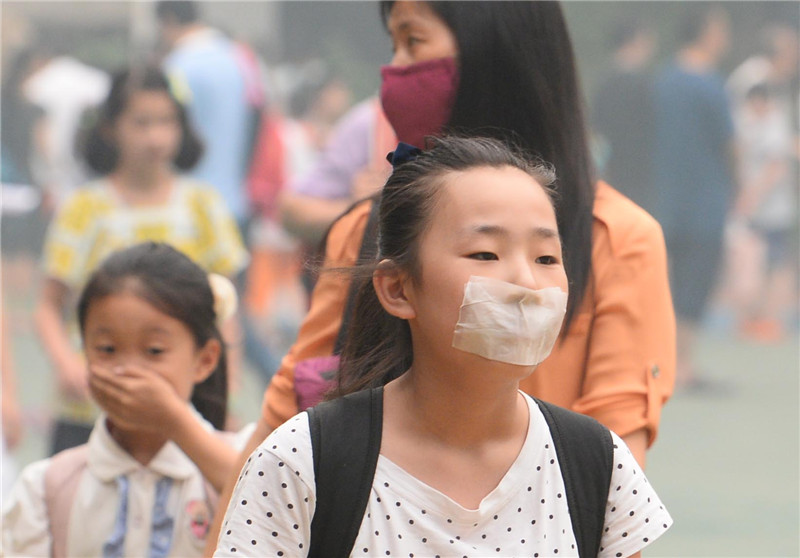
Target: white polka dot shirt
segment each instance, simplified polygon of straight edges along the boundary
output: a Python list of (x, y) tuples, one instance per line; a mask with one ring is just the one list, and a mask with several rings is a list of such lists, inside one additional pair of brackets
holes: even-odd
[[(552, 439), (544, 418), (533, 400), (526, 396), (530, 412), (530, 423), (526, 440), (516, 460), (496, 488), (483, 499), (478, 509), (466, 509), (440, 492), (415, 478), (383, 456), (379, 458), (368, 506), (352, 552), (354, 557), (401, 556), (417, 557), (452, 556), (483, 557), (487, 556), (578, 557), (577, 547), (570, 520), (563, 481)], [(248, 460), (227, 511), (215, 556), (306, 556), (315, 504), (315, 490), (312, 455), (307, 414), (301, 413), (273, 432)], [(613, 470), (599, 557), (625, 557), (637, 552), (664, 533), (673, 521), (628, 449), (618, 436), (612, 434), (615, 446)]]

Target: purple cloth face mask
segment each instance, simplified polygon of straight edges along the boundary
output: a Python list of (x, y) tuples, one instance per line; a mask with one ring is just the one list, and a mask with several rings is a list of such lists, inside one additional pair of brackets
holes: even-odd
[(450, 117), (459, 81), (458, 69), (454, 58), (449, 57), (426, 61), (401, 67), (385, 66), (381, 68), (382, 83), (381, 90), (381, 101), (383, 109), (399, 140), (423, 149), (425, 136), (440, 134)]

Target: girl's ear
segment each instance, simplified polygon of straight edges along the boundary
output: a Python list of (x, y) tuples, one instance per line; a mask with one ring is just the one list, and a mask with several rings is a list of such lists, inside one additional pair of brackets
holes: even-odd
[(198, 356), (197, 365), (195, 370), (194, 383), (199, 384), (209, 377), (217, 367), (221, 354), (222, 348), (219, 340), (215, 339), (209, 339), (206, 343), (200, 350)]
[(408, 296), (411, 283), (410, 278), (407, 273), (399, 269), (391, 260), (385, 259), (379, 263), (378, 267), (373, 274), (373, 285), (380, 303), (389, 314), (398, 318), (408, 320), (416, 317), (416, 312)]

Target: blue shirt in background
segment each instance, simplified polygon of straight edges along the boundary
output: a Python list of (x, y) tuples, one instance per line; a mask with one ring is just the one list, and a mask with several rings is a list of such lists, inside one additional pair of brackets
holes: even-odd
[(205, 147), (204, 156), (190, 174), (197, 179), (210, 184), (220, 192), (237, 221), (242, 223), (247, 214), (245, 183), (250, 142), (249, 107), (245, 93), (245, 79), (235, 44), (215, 29), (203, 29), (194, 32), (181, 39), (165, 60), (164, 65), (179, 98), (186, 105), (191, 124), (200, 137)]
[(729, 160), (729, 148), (733, 135), (733, 125), (729, 103), (721, 77), (714, 72), (692, 73), (674, 64), (663, 70), (657, 78), (655, 90), (655, 118), (656, 134), (654, 160), (655, 184), (656, 188), (654, 205), (652, 212), (660, 222), (667, 237), (676, 235), (718, 233), (723, 227), (734, 190)]

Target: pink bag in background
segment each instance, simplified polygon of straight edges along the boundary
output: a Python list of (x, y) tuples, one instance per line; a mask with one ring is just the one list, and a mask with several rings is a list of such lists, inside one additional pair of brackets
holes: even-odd
[(325, 393), (335, 385), (334, 377), (339, 365), (340, 357), (335, 355), (305, 359), (296, 364), (294, 374), (294, 384), (299, 410), (303, 411), (321, 402)]

